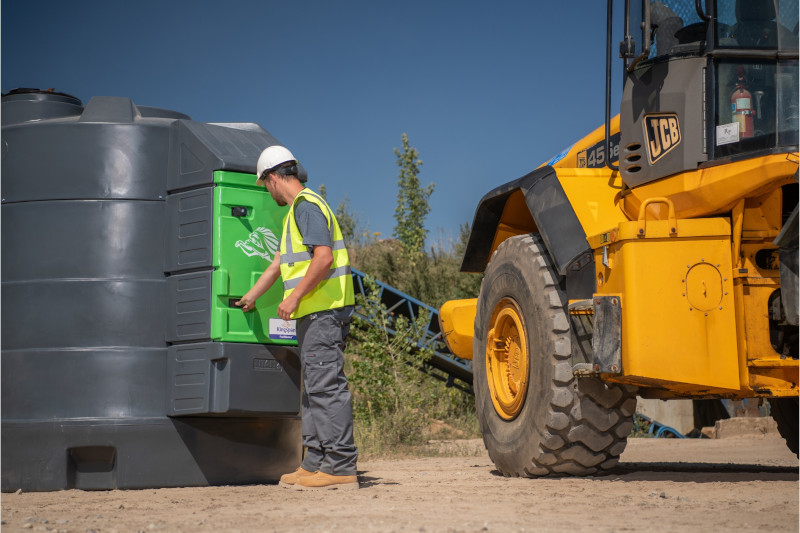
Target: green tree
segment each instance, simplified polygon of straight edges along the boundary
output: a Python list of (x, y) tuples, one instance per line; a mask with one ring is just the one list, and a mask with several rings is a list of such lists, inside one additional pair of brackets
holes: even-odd
[(413, 320), (389, 310), (380, 302), (380, 288), (371, 277), (365, 277), (366, 298), (359, 294), (356, 298), (356, 314), (352, 325), (346, 358), (347, 372), (353, 396), (356, 444), (362, 452), (379, 453), (422, 444), (430, 437), (430, 424), (435, 420), (443, 421), (458, 433), (468, 436), (478, 436), (473, 397), (453, 387), (447, 387), (444, 374), (425, 364), (433, 355), (432, 348), (418, 345), (419, 334), (426, 329), (430, 316), (423, 309)]
[(351, 212), (349, 198), (345, 197), (340, 202), (336, 208), (335, 214), (346, 245), (349, 245), (353, 243), (359, 223), (358, 217)]
[[(343, 235), (346, 245), (351, 245), (355, 243), (357, 233), (360, 228), (360, 217), (351, 210), (349, 197), (344, 197), (337, 206), (335, 210), (335, 215)], [(319, 184), (318, 194), (328, 203), (327, 192), (327, 187), (323, 184)]]
[(424, 226), (425, 218), (430, 210), (429, 199), (435, 187), (434, 182), (422, 188), (418, 176), (422, 162), (418, 157), (418, 151), (409, 145), (408, 136), (404, 133), (402, 137), (402, 150), (395, 148), (394, 152), (397, 158), (396, 162), (399, 168), (397, 203), (394, 216), (396, 223), (394, 230), (394, 235), (403, 245), (405, 250), (411, 258), (410, 264), (417, 263), (413, 259), (423, 253), (427, 231)]

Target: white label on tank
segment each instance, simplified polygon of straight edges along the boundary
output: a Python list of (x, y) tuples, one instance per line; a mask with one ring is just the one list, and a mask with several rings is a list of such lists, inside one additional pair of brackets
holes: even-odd
[(749, 98), (737, 98), (736, 101), (736, 110), (747, 109), (747, 110), (751, 109), (751, 99)]
[(296, 320), (288, 320), (288, 321), (276, 318), (271, 318), (269, 321), (269, 339), (293, 340), (297, 340), (296, 333)]
[(734, 143), (739, 141), (739, 125), (737, 121), (729, 124), (718, 125), (716, 128), (716, 146), (727, 144)]

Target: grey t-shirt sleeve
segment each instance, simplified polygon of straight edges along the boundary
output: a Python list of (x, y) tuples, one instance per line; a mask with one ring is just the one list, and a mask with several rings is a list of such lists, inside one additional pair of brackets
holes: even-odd
[(303, 238), (303, 244), (309, 247), (313, 253), (313, 246), (321, 245), (325, 246), (332, 247), (331, 235), (327, 225), (327, 221), (322, 212), (318, 206), (308, 201), (300, 201), (295, 207), (295, 220)]

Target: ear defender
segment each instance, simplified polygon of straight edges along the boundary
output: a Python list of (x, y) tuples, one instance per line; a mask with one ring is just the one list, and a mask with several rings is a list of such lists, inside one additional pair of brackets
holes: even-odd
[(281, 175), (298, 175), (298, 169), (296, 165), (292, 165), (290, 166), (284, 167), (277, 170), (277, 172)]

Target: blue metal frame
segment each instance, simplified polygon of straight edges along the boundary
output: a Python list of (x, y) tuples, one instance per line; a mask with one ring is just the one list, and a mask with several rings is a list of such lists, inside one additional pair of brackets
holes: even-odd
[[(674, 428), (662, 424), (650, 418), (639, 413), (635, 414), (650, 423), (648, 434), (652, 435), (657, 438), (687, 438)], [(634, 423), (636, 424), (635, 416), (634, 418)]]
[[(459, 379), (471, 387), (473, 379), (471, 362), (457, 357), (449, 349), (443, 339), (439, 321), (438, 310), (382, 282), (375, 280), (374, 282), (379, 289), (378, 296), (380, 303), (384, 305), (391, 315), (401, 315), (414, 322), (421, 314), (421, 310), (429, 312), (429, 318), (424, 330), (419, 332), (417, 343), (419, 348), (433, 350), (433, 356), (427, 363), (449, 375), (448, 383), (454, 384), (454, 379)], [(355, 294), (359, 294), (366, 299), (370, 296), (365, 286), (364, 279), (367, 275), (356, 269), (351, 269), (353, 279)], [(363, 309), (357, 306), (355, 312), (363, 320), (373, 323), (369, 317), (363, 313)], [(392, 336), (397, 332), (390, 327), (385, 327), (386, 331)]]

